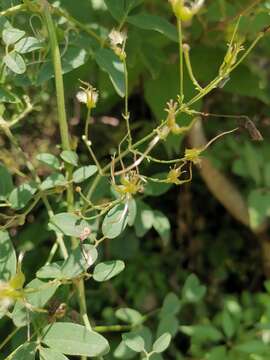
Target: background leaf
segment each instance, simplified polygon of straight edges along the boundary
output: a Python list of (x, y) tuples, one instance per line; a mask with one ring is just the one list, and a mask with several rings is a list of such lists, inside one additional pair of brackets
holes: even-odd
[(99, 67), (108, 74), (113, 85), (117, 93), (120, 97), (124, 97), (125, 93), (124, 67), (123, 64), (119, 59), (114, 53), (112, 50), (108, 49), (99, 49), (95, 54), (95, 59)]
[(3, 199), (4, 199), (9, 195), (13, 188), (13, 183), (12, 178), (9, 172), (5, 166), (0, 163), (0, 180), (1, 178), (0, 185), (0, 200)]
[(0, 279), (3, 280), (7, 281), (11, 279), (14, 276), (16, 272), (16, 263), (17, 265), (16, 254), (14, 248), (9, 235), (7, 231), (0, 231)]

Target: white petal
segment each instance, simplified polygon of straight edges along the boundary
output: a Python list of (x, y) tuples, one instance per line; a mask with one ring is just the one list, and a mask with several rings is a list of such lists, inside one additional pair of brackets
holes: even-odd
[(87, 103), (87, 96), (86, 92), (82, 91), (79, 91), (76, 95), (77, 100), (82, 103)]

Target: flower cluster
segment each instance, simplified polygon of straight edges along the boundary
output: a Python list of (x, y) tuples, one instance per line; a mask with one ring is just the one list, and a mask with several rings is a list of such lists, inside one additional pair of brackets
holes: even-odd
[(139, 192), (143, 191), (142, 183), (140, 177), (136, 171), (130, 171), (130, 172), (122, 176), (121, 175), (120, 181), (121, 185), (118, 185), (114, 184), (113, 186), (116, 192), (117, 192), (121, 195), (130, 196), (134, 195)]

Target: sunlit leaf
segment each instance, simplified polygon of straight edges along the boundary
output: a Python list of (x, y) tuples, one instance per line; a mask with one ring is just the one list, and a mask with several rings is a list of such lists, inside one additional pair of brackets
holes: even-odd
[(43, 331), (43, 335), (41, 339), (42, 343), (47, 344), (50, 348), (66, 355), (84, 356), (93, 357), (98, 357), (108, 353), (109, 349), (109, 345), (106, 339), (102, 336), (94, 331), (90, 332), (88, 329), (81, 325), (66, 322), (64, 323), (59, 322), (52, 325), (48, 325)]
[(74, 214), (68, 213), (60, 213), (55, 215), (50, 219), (50, 224), (49, 222), (50, 229), (51, 229), (57, 232), (60, 232), (67, 236), (73, 236), (79, 238), (85, 228), (89, 228), (89, 223), (84, 220), (83, 220), (78, 216)]
[(145, 344), (144, 340), (140, 335), (133, 333), (127, 333), (122, 336), (125, 343), (130, 349), (134, 351), (139, 353), (143, 351), (145, 348)]
[(85, 166), (81, 167), (74, 172), (72, 177), (74, 182), (76, 183), (80, 183), (84, 181), (94, 175), (97, 171), (97, 167), (94, 165), (88, 165), (90, 166)]
[(108, 49), (99, 49), (95, 54), (95, 59), (100, 68), (106, 72), (107, 72), (114, 87), (119, 96), (124, 97), (125, 93), (125, 86), (124, 69), (124, 65), (114, 53), (112, 50)]
[(77, 166), (78, 164), (79, 159), (77, 154), (73, 151), (69, 150), (65, 150), (61, 152), (60, 157), (66, 162), (74, 166)]
[(57, 157), (52, 154), (48, 153), (41, 153), (36, 156), (36, 159), (42, 163), (54, 169), (59, 170), (61, 164)]
[(94, 280), (100, 282), (106, 281), (116, 276), (121, 272), (124, 270), (125, 266), (124, 262), (119, 260), (112, 260), (114, 261), (109, 261), (100, 263), (95, 267), (93, 275)]
[(2, 34), (2, 38), (5, 44), (9, 46), (15, 43), (19, 40), (25, 35), (25, 31), (19, 30), (21, 29), (13, 28), (7, 28), (3, 30)]
[(49, 348), (46, 348), (40, 347), (39, 351), (40, 355), (40, 360), (68, 360), (68, 358), (64, 355), (59, 352), (56, 351)]
[(36, 184), (32, 182), (33, 183), (25, 183), (13, 189), (9, 196), (9, 201), (10, 203), (12, 208), (18, 210), (24, 208), (33, 197), (37, 190), (37, 188)]
[(102, 225), (102, 229), (103, 235), (110, 239), (112, 239), (120, 235), (125, 229), (128, 223), (128, 209), (125, 204), (119, 204), (117, 205), (111, 209), (105, 217)]
[(163, 352), (168, 348), (171, 341), (171, 335), (169, 333), (165, 333), (159, 337), (154, 343), (153, 346), (153, 350), (155, 353), (159, 353)]
[(27, 53), (43, 48), (44, 44), (41, 41), (34, 37), (26, 37), (22, 39), (15, 44), (15, 49), (18, 53), (23, 54)]
[(26, 70), (26, 66), (25, 62), (23, 58), (19, 53), (13, 52), (4, 56), (3, 61), (8, 68), (12, 71), (17, 74), (23, 74)]

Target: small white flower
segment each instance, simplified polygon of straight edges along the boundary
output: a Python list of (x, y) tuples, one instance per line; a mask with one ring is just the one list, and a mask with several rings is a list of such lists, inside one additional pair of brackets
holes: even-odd
[(76, 95), (77, 100), (82, 103), (85, 103), (86, 105), (87, 101), (87, 95), (85, 91), (79, 91)]
[(110, 42), (112, 47), (119, 45), (123, 45), (127, 38), (127, 34), (124, 32), (117, 31), (116, 29), (112, 29), (112, 30), (109, 35)]
[(91, 109), (96, 107), (96, 104), (98, 100), (98, 95), (99, 97), (97, 90), (91, 86), (88, 86), (88, 88), (81, 88), (81, 89), (76, 95), (77, 100), (82, 103), (86, 104), (87, 108), (91, 110)]

